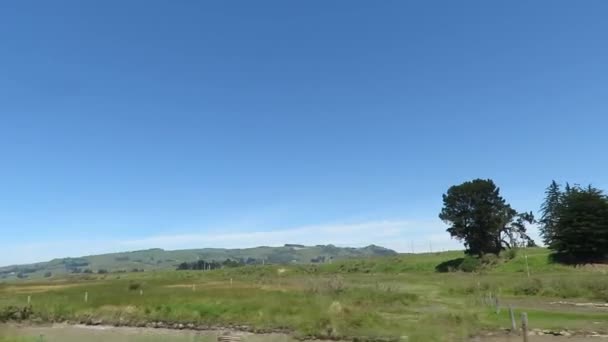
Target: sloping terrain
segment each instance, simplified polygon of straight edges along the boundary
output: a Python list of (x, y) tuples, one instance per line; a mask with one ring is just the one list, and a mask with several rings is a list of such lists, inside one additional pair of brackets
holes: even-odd
[(281, 247), (259, 247), (243, 249), (229, 249), (211, 248), (167, 251), (162, 249), (151, 249), (138, 251), (106, 254), (80, 257), (76, 258), (63, 258), (34, 264), (0, 267), (0, 281), (21, 278), (40, 278), (73, 273), (92, 273), (144, 271), (167, 269), (175, 269), (179, 263), (201, 260), (212, 261), (236, 260), (248, 264), (288, 264), (329, 263), (334, 260), (375, 256), (386, 256), (397, 255), (396, 251), (373, 245), (361, 248), (338, 247), (331, 245), (303, 246), (303, 245), (288, 244)]

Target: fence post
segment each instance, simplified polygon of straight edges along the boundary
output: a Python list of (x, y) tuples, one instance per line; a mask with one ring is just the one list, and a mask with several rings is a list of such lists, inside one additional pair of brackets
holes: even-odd
[(84, 302), (87, 303), (88, 301), (88, 292), (85, 292), (84, 298)]
[(521, 318), (522, 322), (521, 321), (522, 327), (523, 341), (526, 342), (528, 342), (528, 319), (527, 312), (526, 314), (525, 312), (521, 314)]
[(496, 313), (497, 315), (500, 314), (500, 308), (498, 296), (496, 296), (494, 301)]
[(32, 296), (28, 295), (27, 300), (27, 304), (30, 305), (31, 303), (31, 297)]
[(509, 311), (511, 322), (511, 328), (512, 332), (515, 332), (517, 328), (515, 318), (514, 311), (511, 305), (509, 305)]

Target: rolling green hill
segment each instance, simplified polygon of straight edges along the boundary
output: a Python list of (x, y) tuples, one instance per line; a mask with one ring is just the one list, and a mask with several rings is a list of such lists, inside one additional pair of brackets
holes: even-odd
[(288, 264), (329, 263), (334, 260), (375, 256), (386, 256), (397, 255), (396, 251), (373, 245), (361, 248), (338, 247), (331, 245), (309, 246), (290, 244), (280, 247), (260, 247), (241, 249), (229, 249), (211, 248), (167, 251), (162, 249), (153, 249), (70, 258), (55, 259), (48, 262), (4, 267), (0, 267), (0, 280), (8, 280), (22, 278), (38, 278), (75, 273), (119, 272), (144, 271), (167, 269), (175, 269), (179, 263), (201, 260), (212, 261), (236, 260), (248, 264)]

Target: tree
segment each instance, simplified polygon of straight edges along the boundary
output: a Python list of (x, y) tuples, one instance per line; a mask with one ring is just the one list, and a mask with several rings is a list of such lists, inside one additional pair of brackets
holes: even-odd
[(562, 194), (558, 208), (555, 222), (548, 240), (548, 247), (555, 251), (557, 258), (569, 261), (604, 261), (608, 255), (608, 199), (601, 190), (588, 185), (587, 189), (576, 185), (572, 187), (567, 186), (566, 191)]
[(443, 207), (438, 217), (450, 226), (447, 230), (453, 237), (464, 242), (467, 254), (480, 256), (487, 253), (497, 254), (505, 247), (509, 248), (527, 244), (532, 240), (526, 233), (526, 223), (534, 223), (533, 213), (519, 213), (510, 206), (500, 195), (500, 191), (492, 180), (475, 179), (449, 188), (447, 193), (443, 195)]
[[(559, 211), (563, 194), (560, 189), (560, 185), (553, 180), (549, 186), (545, 189), (545, 199), (541, 207), (541, 218), (539, 221), (541, 235), (545, 244), (549, 245), (553, 238), (556, 227), (558, 223)], [(567, 188), (568, 192), (570, 188), (568, 184)]]

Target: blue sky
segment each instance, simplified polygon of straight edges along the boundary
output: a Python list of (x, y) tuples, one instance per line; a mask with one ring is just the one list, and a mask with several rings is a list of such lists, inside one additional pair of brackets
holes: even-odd
[(441, 194), (451, 185), (477, 177), (495, 179), (507, 200), (518, 210), (538, 210), (545, 186), (553, 179), (607, 188), (608, 62), (608, 2), (536, 1), (532, 2), (446, 1), (113, 1), (22, 1), (0, 3), (0, 234), (0, 265), (93, 253), (142, 248), (240, 247), (289, 243), (380, 244), (406, 252), (413, 242), (416, 250), (458, 248), (437, 217), (441, 204)]

